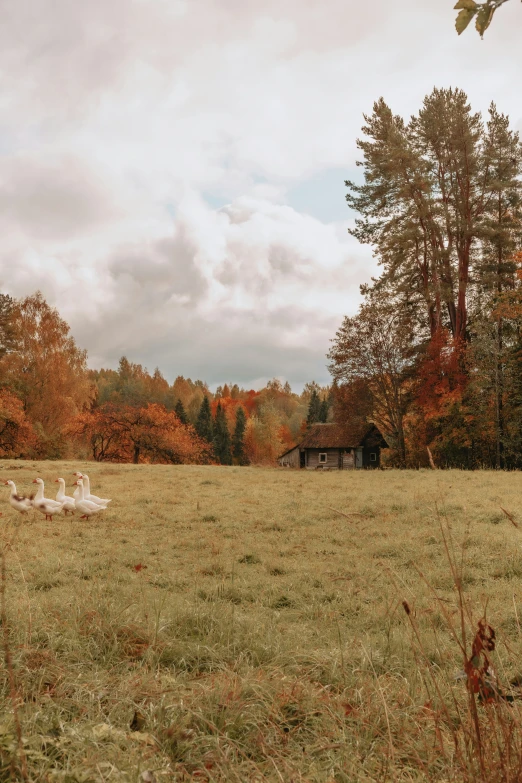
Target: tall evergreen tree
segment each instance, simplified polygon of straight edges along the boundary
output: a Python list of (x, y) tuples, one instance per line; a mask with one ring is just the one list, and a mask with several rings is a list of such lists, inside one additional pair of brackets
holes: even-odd
[(209, 443), (213, 443), (213, 428), (212, 417), (209, 399), (206, 394), (203, 398), (196, 422), (195, 428), (198, 435)]
[(188, 419), (182, 400), (179, 398), (176, 403), (174, 411), (178, 417), (182, 424), (188, 424)]
[(504, 410), (506, 349), (513, 326), (504, 320), (498, 305), (505, 290), (514, 288), (516, 266), (513, 255), (522, 239), (522, 183), (520, 177), (522, 169), (522, 148), (518, 134), (509, 128), (509, 118), (499, 113), (493, 103), (489, 110), (490, 117), (485, 138), (483, 167), (486, 174), (486, 185), (488, 196), (483, 223), (483, 237), (482, 256), (477, 265), (481, 287), (485, 294), (487, 311), (495, 310), (491, 320), (494, 325), (494, 338), (492, 342), (492, 353), (495, 357), (494, 370), (491, 375), (494, 392), (496, 456), (495, 461), (497, 470), (504, 468), (504, 441), (505, 419)]
[(318, 393), (315, 387), (312, 391), (309, 404), (307, 416), (307, 425), (310, 426), (313, 424), (321, 421), (321, 401)]
[(244, 439), (246, 427), (246, 417), (245, 412), (242, 406), (237, 406), (236, 419), (233, 437), (233, 455), (239, 465), (245, 465), (249, 463), (245, 453)]
[(328, 419), (329, 407), (329, 403), (327, 398), (324, 398), (320, 405), (319, 413), (319, 417), (318, 421), (321, 423), (326, 423)]
[(401, 117), (395, 115), (382, 99), (375, 103), (372, 116), (367, 116), (363, 133), (367, 138), (357, 143), (363, 153), (364, 185), (348, 182), (347, 203), (362, 215), (351, 233), (362, 242), (371, 244), (379, 256), (384, 271), (379, 284), (390, 283), (397, 295), (400, 291), (410, 307), (415, 306), (423, 322), (427, 320), (432, 336), (443, 327), (448, 328), (457, 341), (468, 340), (468, 300), (473, 250), (481, 231), (481, 223), (485, 208), (484, 177), (481, 154), (484, 129), (480, 114), (472, 112), (465, 92), (457, 89), (435, 89), (425, 99), (420, 111), (407, 125)]
[(231, 443), (225, 411), (220, 402), (218, 402), (213, 429), (213, 440), (214, 452), (217, 458), (222, 465), (232, 465)]

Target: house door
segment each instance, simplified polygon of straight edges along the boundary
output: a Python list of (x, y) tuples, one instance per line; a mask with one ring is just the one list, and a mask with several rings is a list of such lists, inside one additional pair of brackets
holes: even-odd
[(355, 451), (355, 467), (358, 468), (362, 468), (363, 466), (363, 448), (361, 447), (362, 448), (357, 448)]
[(306, 455), (305, 451), (301, 451), (300, 454), (300, 468), (305, 468), (306, 466), (305, 453)]
[(354, 456), (352, 452), (348, 452), (343, 455), (343, 469), (353, 469), (354, 467)]

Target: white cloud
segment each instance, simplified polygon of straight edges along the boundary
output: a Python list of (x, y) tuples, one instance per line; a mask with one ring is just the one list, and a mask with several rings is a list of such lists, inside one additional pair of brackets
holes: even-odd
[[(457, 39), (451, 5), (431, 0), (363, 3), (357, 0), (267, 0), (260, 5), (228, 0), (99, 0), (80, 5), (64, 0), (19, 0), (4, 9), (0, 37), (0, 72), (5, 86), (0, 101), (0, 284), (19, 297), (40, 288), (69, 321), (79, 342), (88, 348), (92, 364), (115, 363), (121, 352), (152, 367), (158, 363), (168, 375), (199, 375), (213, 382), (281, 375), (298, 384), (314, 376), (326, 381), (325, 352), (343, 313), (356, 309), (359, 285), (376, 269), (369, 253), (346, 234), (349, 218), (339, 223), (340, 210), (328, 218), (328, 172), (353, 172), (362, 117), (381, 94), (399, 113), (412, 114), (433, 86), (461, 85), (475, 108), (485, 110), (492, 98), (521, 127), (522, 112), (514, 86), (522, 80), (522, 60), (517, 57), (520, 3), (504, 5), (482, 43), (472, 29)], [(204, 196), (212, 193), (225, 207), (211, 210)], [(296, 205), (305, 204), (308, 215), (291, 207)]]

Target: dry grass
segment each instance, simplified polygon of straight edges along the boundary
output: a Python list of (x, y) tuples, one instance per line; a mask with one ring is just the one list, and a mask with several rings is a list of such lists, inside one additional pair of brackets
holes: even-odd
[[(6, 604), (16, 710), (11, 702), (8, 670), (0, 670), (5, 707), (0, 718), (0, 781), (23, 778), (22, 760), (26, 759), (29, 781), (136, 782), (144, 770), (152, 770), (159, 781), (293, 781), (297, 782), (517, 780), (515, 758), (507, 773), (499, 768), (503, 732), (512, 726), (512, 752), (520, 745), (518, 701), (502, 706), (500, 741), (491, 725), (491, 706), (479, 707), (487, 772), (468, 754), (468, 698), (464, 681), (455, 679), (463, 658), (447, 624), (459, 618), (459, 602), (442, 542), (441, 526), (464, 551), (463, 594), (477, 620), (485, 610), (499, 640), (493, 658), (502, 683), (522, 674), (521, 612), (522, 535), (499, 509), (501, 505), (522, 521), (522, 476), (518, 474), (435, 472), (308, 473), (254, 468), (111, 466), (71, 463), (3, 463), (0, 478), (13, 478), (21, 491), (29, 488), (31, 478), (40, 474), (48, 484), (60, 474), (72, 485), (72, 470), (87, 470), (95, 493), (115, 498), (106, 514), (89, 521), (56, 517), (52, 524), (36, 513), (22, 522), (4, 501), (0, 543), (14, 542), (7, 552)], [(404, 598), (412, 608), (413, 629), (401, 606)], [(17, 740), (15, 712), (23, 729), (21, 745)]]

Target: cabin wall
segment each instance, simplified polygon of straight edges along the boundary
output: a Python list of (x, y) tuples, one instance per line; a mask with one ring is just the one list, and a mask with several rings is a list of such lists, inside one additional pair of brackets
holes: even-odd
[(300, 451), (298, 446), (279, 459), (279, 464), (284, 467), (299, 468), (300, 466)]
[[(376, 446), (371, 447), (365, 447), (360, 449), (360, 462), (356, 457), (355, 450), (323, 448), (324, 449), (305, 449), (306, 456), (305, 467), (310, 470), (319, 468), (352, 470), (355, 469), (374, 469), (380, 467), (380, 448)], [(323, 463), (319, 462), (319, 454), (327, 453), (327, 462)], [(370, 458), (373, 453), (375, 455), (375, 459)], [(294, 466), (299, 468), (299, 462)]]
[[(369, 469), (374, 469), (380, 467), (380, 448), (377, 446), (367, 446), (363, 448), (363, 467)], [(375, 459), (373, 461), (371, 454), (375, 455)]]
[[(356, 449), (322, 448), (305, 449), (302, 453), (298, 445), (278, 460), (279, 464), (283, 467), (289, 467), (296, 469), (303, 467), (311, 470), (319, 468), (352, 470), (357, 469), (374, 469), (380, 467), (380, 446), (366, 446)], [(323, 453), (327, 453), (327, 463), (321, 463), (318, 456)], [(373, 461), (371, 454), (376, 455)], [(301, 458), (304, 457), (304, 465)]]
[[(329, 449), (325, 448), (323, 449), (306, 449), (306, 462), (305, 467), (308, 469), (324, 468), (331, 469), (339, 469), (339, 449)], [(319, 454), (323, 453), (327, 453), (327, 459), (326, 463), (319, 463)]]

